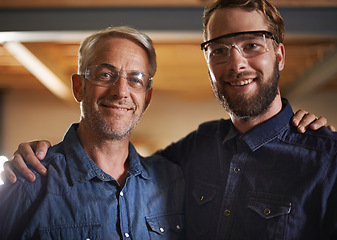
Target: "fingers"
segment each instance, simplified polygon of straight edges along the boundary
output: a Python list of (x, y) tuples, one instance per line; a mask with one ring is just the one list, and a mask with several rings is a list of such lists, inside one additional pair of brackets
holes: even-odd
[(12, 183), (12, 184), (16, 182), (17, 180), (16, 176), (13, 171), (12, 168), (11, 163), (10, 161), (6, 161), (3, 165), (4, 170), (5, 171), (1, 172), (1, 178), (3, 182), (7, 182), (8, 181)]
[[(326, 118), (321, 116), (322, 117), (317, 118), (315, 114), (308, 112), (304, 110), (301, 110), (297, 111), (292, 120), (293, 125), (297, 127), (297, 128), (300, 133), (304, 133), (308, 127), (313, 130), (317, 130), (323, 126), (326, 126), (327, 124), (327, 120)], [(328, 127), (331, 131), (335, 131), (335, 127), (333, 126), (328, 126)]]
[(313, 122), (317, 120), (317, 117), (313, 114), (301, 109), (302, 110), (297, 111), (293, 117), (292, 121), (294, 126), (296, 126), (298, 131), (301, 133), (304, 133), (309, 125)]
[[(51, 144), (47, 141), (36, 141), (32, 142), (26, 143), (21, 143), (18, 148), (18, 150), (14, 153), (13, 162), (14, 166), (18, 169), (18, 171), (22, 174), (29, 180), (35, 180), (35, 175), (32, 179), (30, 175), (32, 173), (27, 167), (23, 159), (28, 163), (38, 172), (42, 175), (44, 176), (48, 173), (47, 172), (46, 168), (41, 164), (40, 160), (43, 160), (50, 145)], [(33, 153), (35, 149), (36, 153)]]
[(322, 126), (326, 126), (327, 123), (327, 119), (326, 118), (321, 116), (321, 117), (318, 118), (310, 124), (310, 128), (313, 130), (316, 130), (322, 127)]
[(336, 131), (336, 128), (334, 126), (330, 125), (327, 126), (329, 130), (330, 129), (332, 131)]
[[(29, 170), (21, 155), (16, 152), (15, 152), (13, 156), (13, 158), (11, 162), (12, 166), (16, 168), (25, 178), (31, 182), (35, 181), (35, 176), (31, 170)], [(5, 169), (6, 174), (10, 174), (10, 175), (14, 174), (13, 171), (7, 171), (7, 169)], [(39, 161), (38, 159), (37, 161)]]
[(300, 122), (303, 118), (308, 112), (304, 110), (300, 109), (301, 110), (298, 110), (295, 114), (292, 119), (292, 122), (295, 127), (298, 127)]
[[(51, 143), (49, 141), (45, 140), (40, 140), (42, 141), (36, 141), (31, 143), (35, 146), (36, 146), (35, 149), (35, 153), (36, 157), (40, 160), (43, 160), (47, 153), (48, 149), (51, 145)], [(33, 149), (33, 146), (32, 147)]]

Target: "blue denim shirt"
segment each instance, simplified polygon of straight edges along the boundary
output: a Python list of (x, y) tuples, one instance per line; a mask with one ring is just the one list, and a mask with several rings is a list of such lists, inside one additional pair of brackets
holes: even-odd
[(48, 155), (44, 163), (48, 170), (48, 176), (44, 177), (37, 175), (37, 180), (33, 183), (29, 183), (22, 177), (18, 176), (18, 182), (13, 185), (7, 184), (0, 187), (0, 240), (27, 239), (77, 239), (114, 239), (183, 239), (184, 229), (183, 213), (184, 193), (184, 182), (181, 170), (178, 166), (158, 156), (151, 157), (145, 159), (139, 156), (131, 144), (129, 146), (129, 172), (124, 186), (122, 188), (112, 177), (105, 173), (90, 159), (81, 146), (76, 133), (78, 125), (74, 124), (67, 133), (63, 141), (49, 150)]
[(291, 126), (289, 122), (294, 113), (287, 101), (283, 100), (283, 110), (276, 116), (244, 134), (240, 134), (229, 120), (222, 120), (204, 123), (196, 130), (180, 141), (170, 146), (161, 154), (181, 164), (185, 176), (186, 186), (186, 204), (185, 208), (187, 239), (195, 240), (254, 239), (263, 240), (268, 239), (277, 240), (281, 239), (294, 240), (300, 240), (337, 239), (337, 134), (330, 131), (325, 127), (317, 131), (308, 131), (304, 134), (298, 133), (295, 127)]

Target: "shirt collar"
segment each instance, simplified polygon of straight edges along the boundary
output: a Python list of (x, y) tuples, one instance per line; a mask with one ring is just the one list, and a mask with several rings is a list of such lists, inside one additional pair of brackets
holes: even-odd
[[(78, 138), (77, 131), (79, 124), (77, 123), (73, 123), (67, 132), (63, 140), (64, 149), (64, 153), (67, 163), (70, 177), (74, 185), (80, 184), (84, 182), (88, 181), (95, 177), (96, 177), (103, 181), (109, 181), (113, 180), (113, 178), (100, 169), (95, 163), (87, 154), (82, 147)], [(145, 168), (141, 165), (140, 157), (131, 143), (129, 143), (129, 154), (128, 158), (129, 164), (129, 171), (128, 175), (140, 176), (146, 179), (149, 179), (149, 174)]]
[(286, 99), (282, 99), (282, 104), (283, 106), (281, 111), (276, 115), (270, 119), (254, 128), (249, 131), (242, 136), (242, 138), (248, 145), (252, 151), (256, 150), (260, 147), (272, 140), (289, 127), (289, 121), (293, 115), (293, 111), (289, 103)]
[(293, 111), (288, 101), (283, 98), (282, 103), (283, 106), (281, 111), (276, 115), (270, 119), (263, 123), (257, 126), (246, 133), (241, 135), (237, 130), (231, 122), (230, 130), (226, 136), (225, 135), (224, 141), (227, 141), (239, 135), (241, 139), (246, 142), (246, 143), (253, 152), (265, 144), (272, 140), (289, 127), (289, 121), (293, 115)]

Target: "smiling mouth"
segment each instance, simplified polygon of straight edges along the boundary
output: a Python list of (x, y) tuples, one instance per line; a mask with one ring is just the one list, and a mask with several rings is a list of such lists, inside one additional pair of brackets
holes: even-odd
[(230, 82), (228, 83), (232, 86), (244, 86), (250, 84), (252, 82), (253, 82), (254, 79), (247, 79), (249, 80), (245, 80), (239, 81)]
[(102, 106), (107, 108), (114, 109), (121, 111), (128, 111), (132, 110), (132, 108), (124, 107), (110, 105), (102, 104)]

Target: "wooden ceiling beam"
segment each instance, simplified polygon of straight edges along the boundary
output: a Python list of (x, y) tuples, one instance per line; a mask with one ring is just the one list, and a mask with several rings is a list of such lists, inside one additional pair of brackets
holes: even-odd
[(53, 66), (54, 62), (47, 59), (46, 58), (42, 60), (40, 59), (31, 51), (20, 42), (5, 42), (3, 45), (6, 49), (8, 51), (28, 70), (45, 86), (55, 95), (61, 99), (67, 101), (73, 101), (72, 94), (70, 86), (64, 83), (58, 76), (61, 73), (56, 73), (51, 69), (47, 66)]

